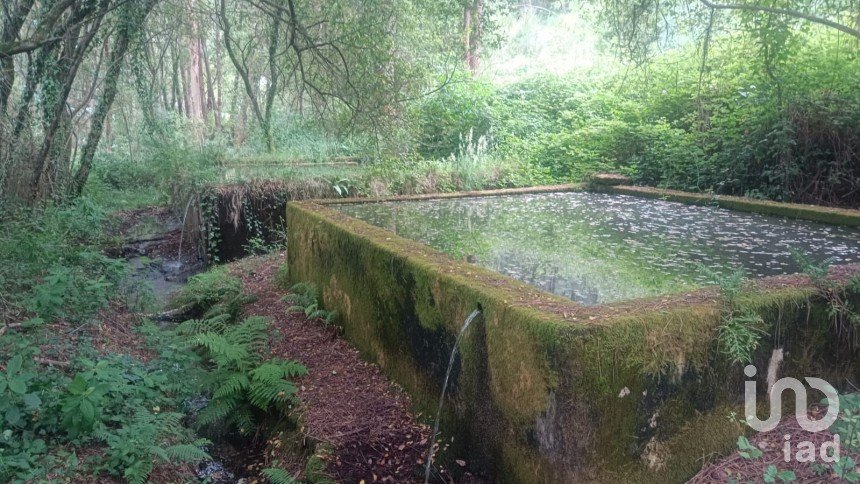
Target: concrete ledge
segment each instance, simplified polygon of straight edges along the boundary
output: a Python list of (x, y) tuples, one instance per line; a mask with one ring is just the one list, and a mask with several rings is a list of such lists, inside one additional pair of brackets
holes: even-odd
[(830, 224), (860, 227), (860, 210), (835, 208), (813, 205), (785, 203), (741, 197), (718, 195), (702, 194), (673, 190), (634, 186), (606, 186), (604, 187), (595, 187), (598, 191), (651, 198), (656, 198), (690, 204), (709, 205), (716, 205), (722, 208), (775, 216), (781, 216)]
[(564, 184), (562, 185), (555, 185), (489, 190), (452, 192), (425, 194), (391, 196), (389, 197), (369, 197), (337, 199), (315, 200), (313, 202), (323, 205), (328, 205), (348, 203), (375, 203), (391, 201), (413, 201), (460, 198), (475, 197), (485, 197), (530, 194), (551, 193), (582, 191), (586, 190), (586, 184)]

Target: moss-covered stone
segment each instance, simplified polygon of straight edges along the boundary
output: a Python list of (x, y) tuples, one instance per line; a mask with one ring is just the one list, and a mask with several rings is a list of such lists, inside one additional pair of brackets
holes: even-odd
[[(638, 481), (678, 482), (696, 472), (703, 456), (730, 449), (739, 432), (727, 421), (727, 413), (742, 406), (743, 373), (724, 356), (717, 342), (717, 329), (721, 322), (720, 305), (713, 289), (588, 308), (485, 269), (454, 260), (426, 246), (349, 217), (319, 204), (301, 201), (287, 206), (289, 276), (293, 282), (310, 281), (322, 287), (324, 304), (341, 315), (345, 334), (367, 358), (377, 363), (412, 395), (417, 408), (425, 415), (433, 415), (454, 340), (468, 313), (480, 307), (483, 318), (473, 323), (462, 342), (442, 420), (444, 439), (454, 438), (451, 455), (466, 456), (501, 480), (509, 482)], [(841, 348), (826, 316), (802, 277), (767, 279), (743, 296), (743, 304), (759, 312), (770, 325), (772, 335), (755, 354), (758, 368), (765, 367), (773, 347), (785, 347), (784, 375), (856, 376), (856, 350)]]

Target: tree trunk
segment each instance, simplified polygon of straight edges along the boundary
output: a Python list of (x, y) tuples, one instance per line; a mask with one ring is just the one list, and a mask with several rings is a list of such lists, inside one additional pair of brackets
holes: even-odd
[(464, 9), (464, 19), (463, 23), (464, 33), (465, 61), (468, 68), (473, 74), (477, 73), (480, 62), (483, 12), (484, 8), (484, 0), (473, 0), (472, 3), (467, 5)]
[(472, 55), (471, 42), (472, 20), (471, 22), (472, 11), (471, 6), (466, 6), (464, 9), (464, 40), (465, 62), (467, 66), (471, 69), (472, 62), (471, 57)]
[(202, 78), (201, 48), (198, 21), (194, 12), (196, 5), (196, 1), (192, 1), (190, 7), (192, 11), (191, 28), (191, 35), (188, 41), (189, 62), (188, 73), (188, 81), (187, 90), (189, 94), (190, 107), (189, 111), (191, 120), (199, 121), (205, 120), (205, 109), (204, 105), (205, 101), (204, 88)]
[(184, 114), (183, 103), (183, 97), (181, 93), (180, 73), (179, 64), (179, 58), (176, 52), (175, 44), (171, 47), (172, 55), (171, 61), (172, 65), (172, 105), (176, 112), (181, 116)]
[(220, 30), (215, 29), (215, 44), (216, 48), (215, 53), (215, 91), (214, 98), (215, 100), (213, 108), (215, 116), (215, 125), (219, 133), (222, 129), (222, 120), (223, 90), (222, 86), (223, 78), (223, 71), (222, 58), (223, 54), (220, 34)]
[(482, 24), (484, 4), (484, 0), (475, 0), (475, 6), (473, 16), (473, 32), (471, 36), (472, 45), (471, 46), (471, 60), (470, 69), (473, 73), (477, 72), (480, 66), (480, 59), (482, 47)]
[(154, 6), (157, 0), (145, 0), (142, 4), (134, 7), (139, 9), (137, 18), (117, 30), (117, 38), (111, 54), (109, 64), (103, 83), (102, 91), (92, 118), (87, 138), (82, 151), (79, 167), (73, 178), (69, 191), (71, 198), (80, 196), (88, 178), (94, 156), (103, 132), (104, 124), (118, 91), (118, 83), (130, 42), (142, 28), (146, 18)]
[[(207, 111), (212, 111), (215, 119), (216, 119), (216, 128), (220, 129), (220, 124), (219, 115), (217, 114), (215, 98), (214, 81), (211, 73), (208, 53), (205, 42), (202, 45), (202, 53), (204, 70), (206, 81), (206, 101)], [(206, 117), (208, 120), (208, 115)]]
[[(68, 30), (70, 35), (64, 40), (59, 57), (47, 80), (41, 80), (43, 86), (48, 85), (60, 87), (53, 95), (51, 103), (47, 104), (43, 114), (48, 124), (44, 128), (42, 145), (34, 161), (30, 185), (30, 196), (33, 203), (50, 193), (51, 186), (44, 186), (52, 180), (47, 179), (52, 164), (69, 163), (71, 160), (61, 160), (57, 157), (66, 151), (64, 146), (54, 147), (55, 141), (66, 142), (66, 137), (62, 135), (65, 130), (67, 104), (77, 73), (91, 42), (99, 30), (103, 14), (87, 26), (79, 23)], [(78, 22), (90, 13), (82, 8), (69, 17), (69, 22)], [(105, 12), (108, 3), (102, 3)], [(54, 173), (58, 172), (54, 166)]]

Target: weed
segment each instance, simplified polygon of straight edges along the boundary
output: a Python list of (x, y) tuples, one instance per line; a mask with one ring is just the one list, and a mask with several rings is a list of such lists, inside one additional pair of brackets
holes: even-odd
[(739, 297), (747, 281), (746, 274), (743, 269), (737, 269), (725, 277), (709, 271), (720, 292), (721, 315), (722, 321), (718, 331), (718, 341), (723, 352), (735, 363), (746, 364), (751, 362), (755, 351), (759, 347), (761, 339), (768, 334), (767, 326), (762, 317), (740, 303)]
[(809, 277), (819, 296), (824, 299), (827, 305), (828, 315), (832, 322), (834, 328), (840, 335), (845, 334), (852, 336), (849, 340), (854, 344), (855, 326), (860, 326), (860, 313), (852, 304), (848, 297), (849, 292), (860, 292), (860, 277), (855, 277), (844, 286), (837, 281), (828, 278), (829, 270), (834, 259), (830, 258), (818, 263), (809, 255), (801, 251), (791, 250), (792, 256), (799, 265), (804, 273)]

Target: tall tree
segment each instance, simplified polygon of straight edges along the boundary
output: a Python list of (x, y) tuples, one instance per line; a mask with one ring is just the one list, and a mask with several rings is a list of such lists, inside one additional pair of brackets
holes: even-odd
[(103, 82), (103, 88), (90, 124), (90, 129), (83, 148), (78, 169), (74, 176), (69, 192), (72, 197), (80, 196), (91, 170), (93, 159), (102, 135), (104, 123), (116, 97), (119, 79), (127, 53), (131, 45), (138, 37), (146, 19), (159, 0), (141, 0), (125, 3), (120, 9), (120, 18), (114, 38), (114, 43), (109, 62), (109, 66)]

